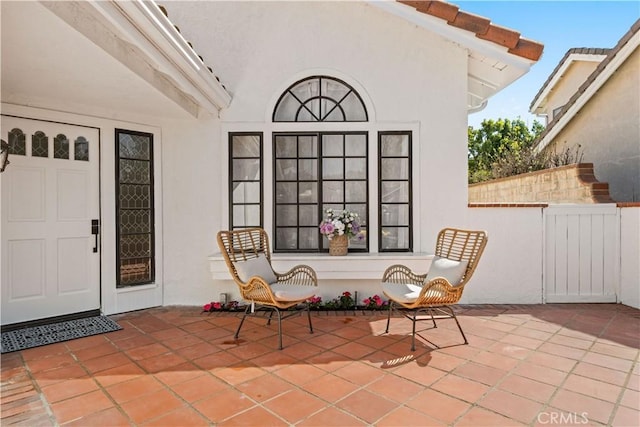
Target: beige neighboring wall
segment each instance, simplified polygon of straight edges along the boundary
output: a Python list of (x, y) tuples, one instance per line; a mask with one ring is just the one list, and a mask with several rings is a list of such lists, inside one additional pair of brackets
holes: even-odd
[(558, 134), (544, 150), (560, 151), (580, 145), (583, 153), (582, 161), (594, 164), (595, 175), (599, 181), (609, 183), (611, 197), (618, 202), (627, 202), (640, 201), (640, 49), (637, 48), (599, 90)]
[(473, 184), (469, 186), (469, 203), (575, 203), (579, 204), (602, 203), (610, 203), (614, 201), (609, 197), (608, 183), (598, 182), (593, 172), (593, 164), (588, 164), (581, 163), (527, 173)]
[(562, 77), (562, 84), (556, 85), (547, 97), (543, 111), (547, 116), (547, 125), (553, 118), (553, 111), (557, 108), (564, 106), (579, 87), (585, 82), (588, 77), (595, 69), (600, 61), (573, 61)]

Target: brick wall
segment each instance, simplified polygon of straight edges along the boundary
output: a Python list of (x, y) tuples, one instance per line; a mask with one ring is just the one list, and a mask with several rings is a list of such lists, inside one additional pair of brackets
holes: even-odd
[(614, 203), (609, 194), (609, 184), (598, 182), (595, 177), (592, 163), (580, 163), (508, 177), (469, 185), (469, 203), (512, 203), (516, 202), (525, 203), (543, 202), (564, 203)]

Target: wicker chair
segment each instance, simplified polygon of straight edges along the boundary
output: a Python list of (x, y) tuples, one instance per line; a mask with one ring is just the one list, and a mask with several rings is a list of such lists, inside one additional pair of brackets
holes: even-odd
[[(388, 334), (391, 316), (397, 305), (402, 307), (401, 314), (413, 322), (411, 350), (415, 352), (416, 321), (429, 320), (433, 322), (433, 328), (437, 327), (435, 319), (448, 318), (454, 318), (466, 345), (467, 339), (453, 310), (450, 306), (457, 303), (461, 298), (465, 286), (472, 276), (487, 243), (487, 234), (483, 231), (476, 231), (446, 228), (439, 232), (436, 245), (435, 255), (428, 273), (424, 274), (417, 274), (404, 265), (393, 265), (384, 272), (382, 282), (383, 292), (389, 298), (390, 304), (386, 329)], [(418, 313), (429, 313), (427, 317), (418, 317)]]
[(278, 326), (279, 349), (283, 349), (281, 321), (293, 315), (299, 314), (299, 310), (283, 315), (280, 310), (286, 310), (305, 303), (309, 325), (310, 333), (314, 332), (307, 300), (316, 294), (317, 278), (315, 271), (311, 267), (304, 265), (299, 265), (282, 274), (272, 271), (268, 234), (262, 228), (249, 228), (230, 231), (220, 231), (217, 235), (217, 241), (231, 275), (238, 287), (242, 298), (248, 303), (241, 321), (235, 334), (236, 340), (247, 316), (261, 310), (271, 310), (267, 323), (269, 325), (274, 312), (277, 314)]

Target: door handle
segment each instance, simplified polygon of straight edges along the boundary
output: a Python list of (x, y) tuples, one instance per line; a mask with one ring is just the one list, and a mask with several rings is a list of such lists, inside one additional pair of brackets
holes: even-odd
[(93, 249), (93, 253), (97, 253), (98, 251), (98, 238), (100, 230), (100, 228), (99, 219), (93, 219), (91, 222), (91, 234), (93, 234), (95, 238), (95, 241)]

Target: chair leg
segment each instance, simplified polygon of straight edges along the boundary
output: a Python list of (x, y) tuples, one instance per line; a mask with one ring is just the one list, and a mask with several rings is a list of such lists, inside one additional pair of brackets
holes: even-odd
[(388, 316), (385, 333), (387, 333), (389, 332), (390, 320), (392, 312), (394, 308), (393, 307), (394, 304), (393, 301), (390, 301), (389, 303), (388, 312)]
[(307, 313), (309, 326), (310, 332), (312, 335), (313, 333), (313, 329), (310, 312), (310, 307), (308, 303), (306, 305), (306, 309)]
[(271, 324), (271, 320), (273, 315), (273, 311), (271, 311), (268, 318), (267, 322), (267, 326), (269, 326)]
[(447, 306), (446, 306), (442, 308), (444, 308), (448, 309), (451, 313), (451, 314), (455, 321), (464, 340), (464, 344), (468, 344), (468, 341), (463, 331), (455, 313), (451, 307)]
[(428, 308), (429, 312), (430, 313), (434, 328), (437, 328), (437, 323), (436, 325), (435, 319), (433, 313), (433, 311), (430, 307), (429, 310)]
[(274, 311), (275, 311), (277, 315), (278, 325), (278, 334), (279, 346), (279, 350), (283, 350), (282, 337), (282, 320), (280, 310), (276, 308)]
[(248, 307), (246, 308), (243, 316), (235, 334), (234, 338), (236, 339), (240, 336), (239, 335), (241, 328), (242, 327), (250, 308), (250, 306), (246, 306)]
[(415, 351), (415, 345), (416, 325), (416, 318), (418, 310), (414, 310), (413, 312), (412, 325), (412, 334), (411, 351)]

